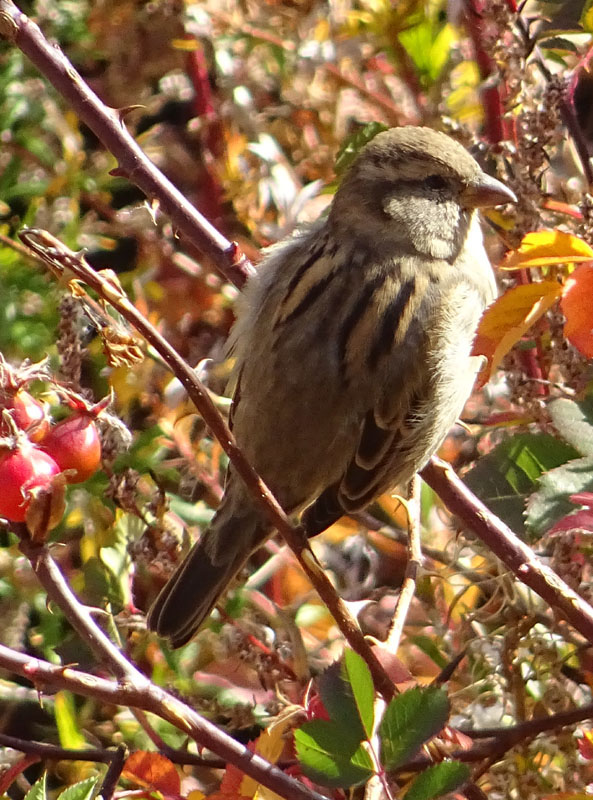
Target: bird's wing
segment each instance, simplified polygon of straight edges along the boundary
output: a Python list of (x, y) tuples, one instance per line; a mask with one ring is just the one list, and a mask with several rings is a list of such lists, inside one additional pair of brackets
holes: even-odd
[(430, 377), (424, 363), (425, 355), (420, 348), (416, 353), (416, 358), (402, 372), (385, 381), (374, 408), (368, 409), (361, 423), (359, 436), (355, 450), (340, 481), (327, 488), (314, 503), (305, 510), (302, 521), (308, 535), (313, 536), (322, 531), (346, 513), (353, 513), (364, 508), (378, 496), (400, 482), (410, 479), (423, 455), (419, 452), (423, 447), (422, 436), (418, 436), (417, 422), (426, 411), (427, 399), (430, 395)]

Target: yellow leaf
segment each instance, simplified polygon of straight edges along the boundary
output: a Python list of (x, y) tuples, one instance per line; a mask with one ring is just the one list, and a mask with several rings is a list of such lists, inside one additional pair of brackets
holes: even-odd
[(473, 356), (485, 356), (488, 360), (488, 369), (482, 371), (479, 380), (479, 386), (484, 385), (503, 358), (528, 330), (556, 301), (562, 293), (562, 287), (557, 281), (543, 281), (514, 287), (506, 292), (487, 308), (480, 322), (472, 351)]
[(83, 750), (87, 745), (86, 739), (80, 730), (76, 714), (74, 700), (72, 694), (66, 691), (59, 691), (55, 697), (54, 711), (59, 738), (61, 746), (65, 748)]
[[(289, 718), (270, 726), (258, 737), (255, 743), (255, 752), (274, 765), (282, 754), (285, 745), (284, 732), (290, 725)], [(252, 778), (245, 776), (241, 782), (240, 789), (241, 795), (256, 800), (283, 800), (280, 796), (260, 784)]]
[(593, 260), (593, 249), (583, 240), (570, 234), (559, 231), (544, 230), (529, 233), (525, 235), (517, 250), (509, 252), (499, 267), (504, 270), (512, 270), (524, 268), (553, 265), (566, 262), (573, 263)]

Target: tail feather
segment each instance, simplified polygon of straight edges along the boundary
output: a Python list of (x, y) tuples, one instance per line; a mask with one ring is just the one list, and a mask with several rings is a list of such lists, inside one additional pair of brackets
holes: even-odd
[(158, 634), (169, 639), (173, 647), (179, 647), (189, 641), (210, 613), (221, 595), (245, 563), (253, 551), (265, 538), (267, 533), (261, 524), (261, 519), (253, 513), (241, 519), (232, 517), (225, 519), (222, 507), (209, 528), (195, 545), (161, 591), (149, 612), (147, 623), (149, 628)]
[(343, 516), (346, 512), (339, 500), (339, 485), (335, 484), (327, 488), (303, 513), (301, 519), (301, 523), (308, 538), (318, 535)]

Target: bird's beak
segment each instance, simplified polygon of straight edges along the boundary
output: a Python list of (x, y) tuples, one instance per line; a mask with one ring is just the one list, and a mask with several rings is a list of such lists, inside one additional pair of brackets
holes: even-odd
[(484, 173), (480, 173), (470, 182), (466, 186), (461, 195), (461, 204), (470, 208), (490, 207), (504, 204), (510, 202), (517, 202), (517, 198), (513, 192), (501, 182), (494, 178)]

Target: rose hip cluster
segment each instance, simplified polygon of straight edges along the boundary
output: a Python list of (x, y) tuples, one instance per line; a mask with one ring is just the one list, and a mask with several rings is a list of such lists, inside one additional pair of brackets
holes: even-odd
[(43, 490), (51, 490), (56, 481), (71, 483), (83, 482), (98, 470), (101, 460), (101, 445), (96, 423), (97, 416), (106, 407), (104, 402), (92, 407), (67, 393), (64, 395), (72, 415), (53, 425), (46, 407), (27, 390), (22, 382), (15, 380), (14, 374), (4, 366), (0, 373), (3, 379), (0, 383), (0, 516), (14, 522), (24, 522), (33, 497)]

